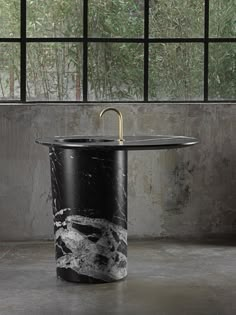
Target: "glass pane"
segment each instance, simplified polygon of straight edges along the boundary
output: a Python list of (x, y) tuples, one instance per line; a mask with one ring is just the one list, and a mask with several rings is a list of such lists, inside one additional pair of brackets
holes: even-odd
[(62, 43), (30, 43), (27, 47), (27, 99), (30, 100), (57, 101), (78, 101), (82, 100), (82, 44)]
[(15, 100), (20, 99), (20, 45), (17, 43), (0, 43), (0, 100)]
[(176, 38), (191, 37), (203, 37), (204, 33), (204, 0), (170, 0), (166, 1), (154, 0), (150, 0), (149, 19), (150, 37)]
[(0, 19), (1, 23), (0, 32), (0, 38), (5, 38), (20, 37), (20, 0), (12, 0), (8, 1), (4, 0), (0, 0)]
[(210, 43), (209, 46), (209, 100), (236, 100), (236, 43)]
[(150, 44), (149, 69), (149, 100), (164, 100), (173, 101), (196, 100), (203, 100), (203, 82), (204, 78), (203, 63), (203, 44), (183, 43), (173, 43), (169, 44)]
[(216, 0), (212, 1), (209, 1), (210, 7), (210, 37), (236, 37), (236, 21), (235, 17), (236, 7), (236, 1), (234, 0)]
[(89, 17), (88, 21), (89, 31), (89, 37), (142, 37), (144, 32), (144, 1), (134, 0), (127, 1), (101, 0), (89, 0)]
[(143, 47), (141, 44), (109, 43), (96, 43), (89, 45), (88, 64), (88, 76), (89, 100), (123, 101), (124, 100), (143, 100)]
[(27, 36), (30, 37), (81, 37), (83, 33), (83, 0), (68, 0), (27, 0)]

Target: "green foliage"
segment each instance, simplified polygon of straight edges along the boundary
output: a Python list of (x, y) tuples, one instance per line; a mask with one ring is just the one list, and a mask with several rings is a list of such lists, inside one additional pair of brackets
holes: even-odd
[(150, 0), (150, 11), (149, 15), (150, 25), (150, 37), (162, 37), (166, 38), (171, 37), (183, 38), (194, 37), (203, 37), (204, 33), (204, 4), (205, 0), (170, 0), (166, 1), (154, 0)]
[[(88, 56), (89, 56), (88, 68), (89, 88), (89, 99), (92, 100), (143, 100), (143, 46), (138, 44), (116, 43), (98, 43), (100, 44), (91, 43), (89, 46)], [(89, 0), (89, 17), (88, 21), (90, 37), (117, 37), (121, 38), (134, 37), (143, 37), (144, 27), (144, 13), (142, 1), (134, 0), (129, 1), (119, 0)]]
[(88, 69), (89, 83), (89, 100), (122, 100), (143, 99), (143, 48), (141, 44), (113, 43), (98, 43), (89, 45), (89, 65)]
[(82, 58), (81, 60), (82, 52), (82, 44), (62, 43), (28, 43), (27, 66), (27, 92), (29, 100), (58, 100), (67, 101), (80, 100), (82, 91)]
[(135, 0), (131, 0), (127, 1), (123, 0), (89, 0), (89, 17), (88, 21), (89, 29), (89, 36), (94, 37), (142, 37), (143, 35), (144, 12), (143, 7), (143, 1)]
[(209, 61), (209, 99), (225, 100), (236, 99), (236, 43), (211, 43), (209, 49), (210, 54)]
[[(83, 65), (82, 64), (83, 48), (81, 43), (62, 43), (27, 43), (27, 98), (33, 100), (82, 100)], [(144, 49), (143, 44), (127, 43), (88, 43), (88, 94), (89, 100), (143, 100), (143, 55)], [(149, 56), (149, 100), (203, 100), (203, 43), (150, 43)], [(88, 16), (88, 36), (106, 38), (142, 38), (144, 34), (144, 0), (87, 0), (89, 9)], [(27, 37), (47, 38), (66, 37), (83, 37), (83, 0), (27, 0)], [(204, 35), (204, 0), (150, 0), (149, 30), (151, 38), (158, 37), (189, 38), (196, 37), (201, 39)], [(236, 43), (211, 43), (209, 47), (209, 99), (236, 99), (236, 90)], [(0, 42), (0, 99), (8, 99), (19, 98), (20, 66), (20, 43), (6, 43)], [(235, 0), (215, 0), (210, 2), (210, 37), (236, 37), (236, 21), (235, 17), (236, 5)], [(0, 0), (1, 38), (20, 37), (20, 0)]]
[(210, 23), (210, 36), (213, 37), (236, 37), (236, 20), (235, 16), (236, 8), (236, 4), (235, 0), (216, 0), (212, 1), (209, 1), (210, 7), (210, 12), (211, 16)]
[(149, 73), (149, 96), (150, 100), (198, 100), (202, 98), (203, 92), (203, 80), (204, 76), (203, 71), (203, 44), (195, 43), (172, 43), (168, 44), (150, 44)]
[(83, 27), (83, 0), (27, 0), (27, 33), (28, 37), (82, 37)]
[(18, 0), (0, 0), (0, 19), (1, 23), (0, 32), (0, 38), (17, 37), (21, 36), (20, 35), (20, 1)]
[(0, 43), (0, 58), (1, 62), (0, 69), (0, 99), (19, 99), (20, 73), (20, 67), (19, 63), (20, 57), (20, 45), (16, 43)]
[[(236, 99), (236, 43), (213, 43), (209, 45), (209, 99), (225, 100)], [(213, 1), (210, 1), (210, 11), (211, 15), (210, 24), (210, 37), (226, 37), (231, 38), (236, 37), (236, 20), (235, 16), (236, 8), (236, 4), (235, 0), (217, 0)]]

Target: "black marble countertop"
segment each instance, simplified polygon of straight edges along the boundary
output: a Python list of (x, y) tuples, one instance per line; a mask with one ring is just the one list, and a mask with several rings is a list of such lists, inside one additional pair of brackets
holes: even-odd
[(57, 136), (49, 138), (42, 138), (36, 139), (36, 143), (48, 146), (61, 147), (65, 148), (78, 149), (91, 149), (114, 150), (156, 150), (178, 148), (185, 147), (199, 143), (197, 139), (192, 137), (178, 136), (169, 135), (135, 136), (125, 136), (123, 142), (119, 142), (116, 137), (92, 136), (80, 136), (74, 135), (72, 136)]

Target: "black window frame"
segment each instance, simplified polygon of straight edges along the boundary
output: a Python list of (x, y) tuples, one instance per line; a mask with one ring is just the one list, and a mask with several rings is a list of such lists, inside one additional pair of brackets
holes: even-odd
[[(149, 4), (150, 0), (144, 0), (144, 37), (140, 38), (108, 38), (88, 37), (88, 0), (83, 0), (83, 37), (73, 38), (39, 38), (33, 37), (27, 38), (26, 26), (27, 24), (27, 0), (21, 0), (20, 14), (21, 12), (20, 38), (0, 38), (0, 43), (20, 43), (20, 100), (0, 100), (0, 103), (21, 103), (25, 104), (38, 103), (63, 103), (89, 103), (161, 103), (231, 103), (236, 102), (236, 100), (231, 99), (227, 100), (209, 100), (208, 93), (208, 85), (209, 49), (209, 43), (236, 43), (236, 38), (209, 38), (209, 0), (204, 0), (204, 37), (200, 38), (149, 38)], [(83, 99), (78, 101), (53, 101), (27, 100), (26, 93), (26, 57), (27, 43), (42, 43), (40, 42), (53, 43), (57, 42), (64, 43), (83, 43)], [(88, 43), (103, 43), (107, 42), (112, 43), (139, 43), (143, 44), (144, 54), (144, 95), (143, 100), (117, 101), (88, 101)], [(149, 60), (149, 45), (152, 43), (202, 43), (204, 46), (204, 78), (203, 82), (204, 86), (204, 94), (202, 100), (148, 100)]]

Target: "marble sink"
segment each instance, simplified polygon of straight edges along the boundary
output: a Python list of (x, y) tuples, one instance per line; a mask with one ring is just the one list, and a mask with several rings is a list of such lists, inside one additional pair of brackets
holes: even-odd
[(123, 115), (118, 109), (109, 107), (100, 111), (100, 118), (109, 110), (117, 113), (119, 120), (118, 137), (102, 136), (59, 136), (37, 139), (36, 143), (48, 146), (51, 169), (51, 175), (55, 239), (57, 275), (61, 279), (74, 282), (85, 282), (89, 283), (118, 281), (125, 278), (127, 274), (127, 182), (128, 171), (127, 162), (128, 150), (155, 150), (183, 148), (197, 143), (197, 138), (169, 135), (156, 135), (124, 136), (123, 127)]
[(59, 136), (37, 139), (36, 143), (48, 146), (51, 169), (51, 175), (54, 223), (57, 272), (58, 277), (67, 281), (92, 283), (103, 282), (110, 282), (124, 279), (127, 275), (127, 179), (128, 173), (127, 160), (128, 150), (154, 150), (182, 148), (196, 144), (198, 140), (191, 137), (167, 135), (137, 136), (124, 136), (121, 141), (109, 136), (75, 136)]

